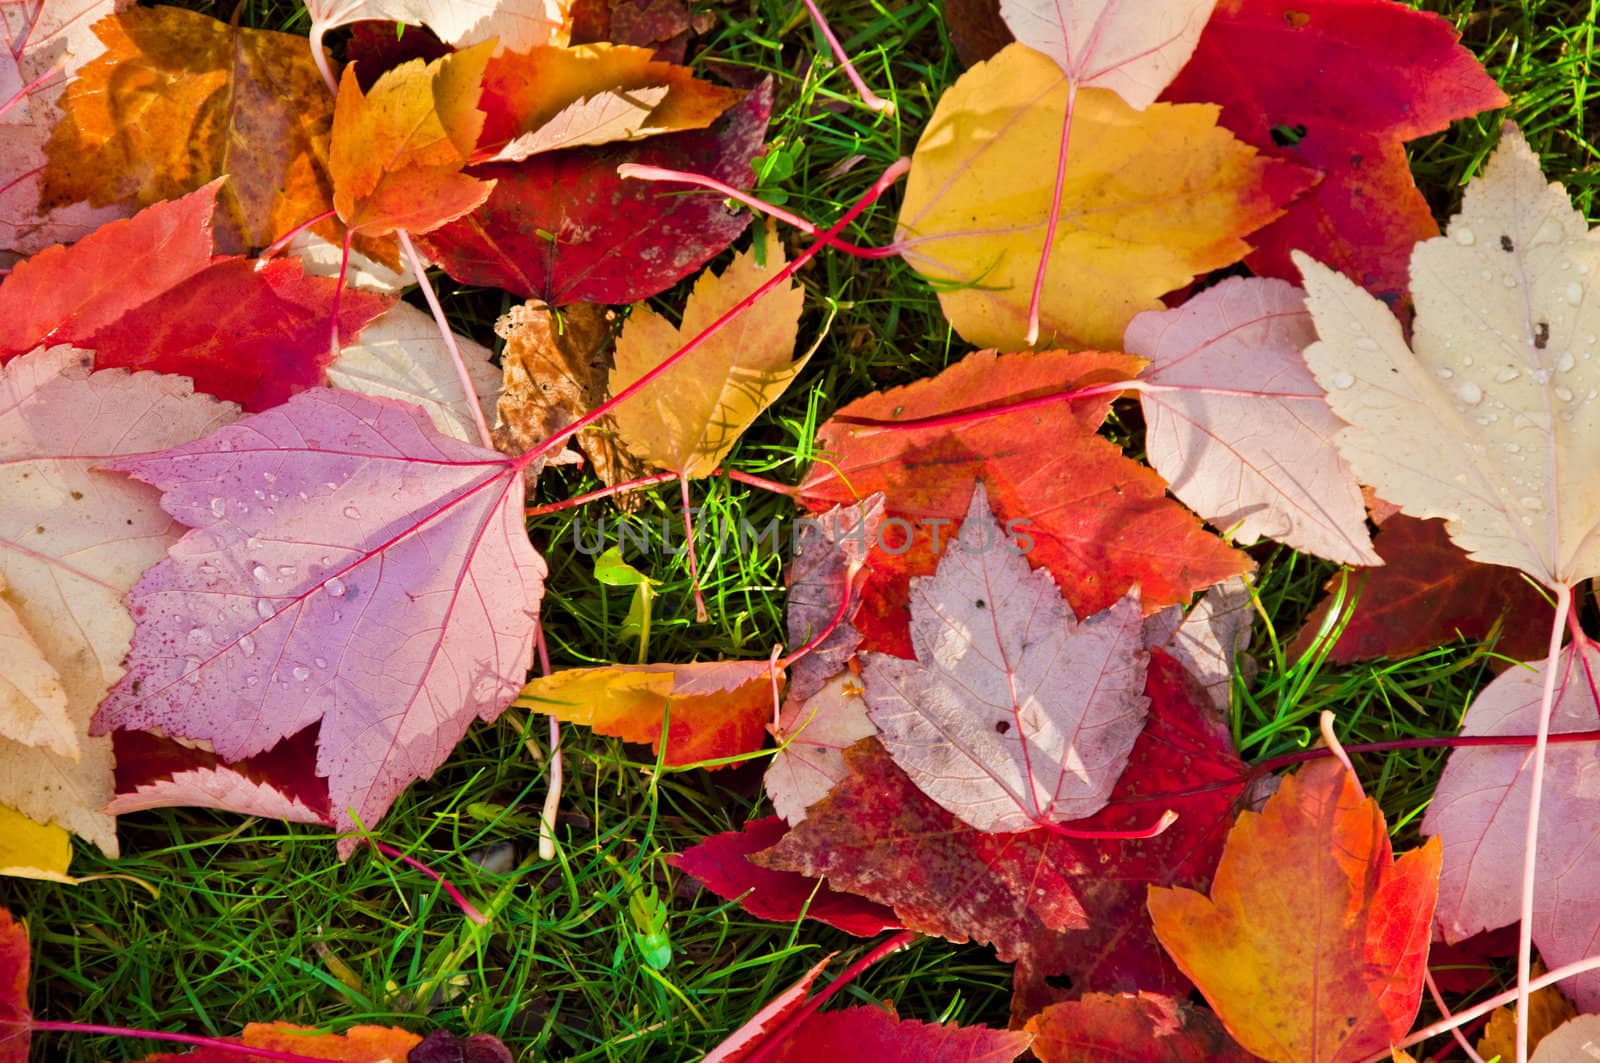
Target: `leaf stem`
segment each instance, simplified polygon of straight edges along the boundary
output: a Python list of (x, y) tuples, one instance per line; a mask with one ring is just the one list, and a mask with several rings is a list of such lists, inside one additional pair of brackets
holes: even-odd
[(125, 1037), (171, 1042), (202, 1047), (217, 1051), (251, 1056), (257, 1059), (281, 1061), (285, 1063), (336, 1063), (334, 1057), (311, 1056), (265, 1048), (251, 1047), (234, 1041), (213, 1037), (127, 1027), (82, 1023), (32, 1020), (26, 1024), (32, 1032), (57, 1032)]
[[(559, 810), (563, 779), (563, 766), (560, 725), (558, 719), (551, 714), (548, 718), (550, 750), (549, 759), (549, 785), (541, 811), (538, 848), (540, 858), (546, 862), (553, 861), (556, 856), (555, 821)], [(550, 657), (541, 622), (535, 629), (536, 647), (542, 674), (548, 676), (552, 671)]]
[(1038, 341), (1042, 295), (1051, 250), (1058, 231), (1071, 133), (1078, 93), (1077, 79), (1068, 77), (1068, 94), (1059, 146), (1055, 181), (1048, 215), (1044, 240), (1030, 298), (1025, 345), (1031, 347)]
[(404, 863), (435, 881), (460, 908), (465, 916), (477, 925), (482, 926), (489, 925), (490, 920), (474, 905), (443, 875), (419, 860), (394, 847), (368, 837), (366, 842), (383, 854)]
[(709, 619), (709, 614), (704, 601), (698, 579), (698, 566), (694, 522), (691, 513), (691, 501), (688, 476), (680, 474), (678, 478), (680, 483), (681, 509), (685, 530), (685, 539), (697, 622), (706, 623)]
[(646, 488), (677, 479), (679, 475), (674, 472), (664, 472), (617, 483), (557, 502), (525, 508), (525, 515), (529, 517), (546, 515), (633, 490)]
[[(1431, 998), (1443, 1017), (1447, 1020), (1452, 1019), (1452, 1012), (1444, 999), (1431, 969), (1424, 966), (1424, 981)], [(1449, 1031), (1454, 1039), (1472, 1063), (1485, 1063), (1458, 1027), (1452, 1026)]]
[(744, 1063), (760, 1063), (779, 1047), (813, 1014), (829, 999), (857, 978), (863, 972), (887, 956), (910, 946), (920, 936), (912, 930), (902, 930), (884, 941), (855, 961), (828, 985), (811, 997), (769, 1035), (744, 1059)]
[(257, 257), (261, 260), (269, 259), (280, 253), (299, 235), (326, 220), (336, 217), (336, 210), (330, 209), (314, 216), (300, 223), (286, 232), (270, 245), (261, 251)]
[(840, 66), (864, 103), (869, 109), (891, 116), (896, 115), (896, 107), (893, 102), (880, 97), (868, 88), (856, 70), (847, 53), (813, 0), (803, 0), (805, 7), (833, 53)]
[(452, 359), (466, 402), (478, 431), (482, 445), (489, 450), (495, 450), (493, 437), (483, 413), (477, 392), (454, 335), (431, 283), (427, 277), (425, 265), (405, 229), (396, 229), (395, 233), (401, 248), (410, 264), (445, 345)]

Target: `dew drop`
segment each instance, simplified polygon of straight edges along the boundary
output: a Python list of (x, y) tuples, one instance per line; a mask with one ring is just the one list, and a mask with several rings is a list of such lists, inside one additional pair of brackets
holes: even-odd
[(209, 506), (210, 510), (215, 517), (223, 517), (226, 512), (226, 501), (220, 497), (215, 497), (210, 500)]
[(1543, 508), (1543, 502), (1540, 498), (1531, 495), (1520, 498), (1519, 503), (1523, 508), (1535, 512), (1540, 512)]
[(239, 512), (244, 513), (249, 513), (249, 505), (243, 502), (238, 502), (237, 505)]
[(1461, 401), (1470, 406), (1475, 406), (1483, 400), (1483, 390), (1476, 384), (1469, 382), (1462, 384), (1458, 391), (1458, 395)]
[(291, 674), (296, 681), (303, 681), (309, 678), (310, 674), (310, 670), (303, 666), (297, 666), (292, 669)]
[(1495, 378), (1497, 382), (1504, 383), (1508, 383), (1515, 380), (1520, 376), (1520, 372), (1513, 367), (1507, 366), (1498, 371)]
[(270, 603), (266, 599), (258, 598), (255, 603), (256, 612), (263, 619), (270, 619), (273, 615), (273, 609)]
[(204, 628), (198, 626), (190, 629), (188, 635), (189, 641), (197, 643), (209, 640), (209, 632)]
[(348, 519), (355, 520), (360, 519), (361, 514), (358, 508), (353, 504), (344, 506), (342, 512), (343, 516)]
[(256, 564), (252, 569), (252, 574), (257, 581), (266, 582), (270, 580), (270, 574), (264, 565)]
[(256, 648), (255, 641), (252, 636), (247, 634), (240, 637), (238, 645), (242, 653), (246, 656), (253, 656)]
[(1437, 375), (1442, 379), (1448, 380), (1454, 376), (1454, 371), (1447, 367), (1440, 367), (1437, 371)]
[(1562, 353), (1557, 359), (1555, 363), (1555, 368), (1559, 371), (1564, 372), (1569, 371), (1575, 366), (1575, 360), (1570, 351)]
[(1520, 519), (1522, 524), (1529, 527), (1533, 525), (1534, 521), (1532, 517), (1528, 515), (1522, 515)]
[(316, 667), (320, 669), (325, 669), (327, 666), (327, 660), (321, 657), (317, 657), (312, 661)]
[(1352, 387), (1356, 379), (1349, 373), (1341, 371), (1334, 374), (1331, 379), (1332, 385), (1337, 389), (1343, 390)]
[(276, 474), (265, 470), (262, 474), (263, 480), (269, 483), (275, 483), (277, 479)]
[(1372, 351), (1378, 350), (1379, 346), (1377, 342), (1369, 337), (1363, 337), (1356, 342), (1356, 347), (1361, 350)]
[(256, 687), (259, 683), (259, 677), (252, 675), (245, 677), (244, 683), (248, 687)]
[(1560, 401), (1569, 402), (1574, 398), (1574, 393), (1568, 388), (1564, 386), (1559, 386), (1553, 390), (1555, 394)]
[(1514, 454), (1520, 453), (1521, 449), (1520, 445), (1514, 442), (1510, 442), (1505, 445), (1505, 449), (1507, 453)]
[(291, 577), (295, 575), (297, 571), (296, 567), (292, 565), (281, 565), (276, 567), (279, 575), (287, 577)]
[(1471, 246), (1475, 244), (1476, 236), (1472, 229), (1463, 225), (1458, 225), (1452, 228), (1451, 234), (1452, 238), (1461, 246)]
[(1474, 363), (1474, 358), (1470, 355), (1463, 355), (1461, 362), (1463, 367), (1471, 367)]
[(1509, 289), (1513, 289), (1519, 287), (1519, 281), (1514, 275), (1507, 273), (1502, 278), (1503, 286)]
[(329, 595), (336, 598), (342, 597), (346, 592), (346, 585), (343, 580), (336, 576), (328, 579), (324, 586)]
[(208, 576), (215, 575), (218, 571), (215, 565), (208, 562), (202, 562), (198, 567), (198, 571), (201, 575)]
[(185, 662), (186, 671), (184, 677), (185, 682), (194, 685), (199, 685), (201, 678), (199, 672), (202, 662), (196, 658), (188, 658)]
[(1572, 282), (1567, 285), (1564, 291), (1565, 300), (1575, 307), (1582, 304), (1584, 292), (1584, 286), (1576, 282)]

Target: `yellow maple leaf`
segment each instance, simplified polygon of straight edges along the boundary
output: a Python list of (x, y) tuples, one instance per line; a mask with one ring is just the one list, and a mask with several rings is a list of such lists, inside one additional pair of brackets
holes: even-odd
[(0, 875), (72, 882), (67, 873), (71, 857), (70, 834), (62, 827), (37, 823), (6, 805), (0, 805)]
[[(791, 282), (784, 282), (760, 298), (728, 326), (711, 336), (688, 356), (617, 407), (614, 417), (622, 440), (636, 455), (660, 468), (691, 478), (711, 475), (754, 419), (782, 394), (810, 356), (793, 359), (803, 292)], [(765, 266), (758, 265), (752, 250), (739, 254), (720, 277), (707, 269), (696, 282), (678, 328), (644, 305), (635, 307), (616, 343), (615, 367), (610, 376), (610, 392), (617, 396), (772, 277), (785, 264), (780, 246), (769, 236)]]
[[(1310, 183), (1310, 170), (1263, 157), (1217, 125), (1217, 106), (1156, 104), (1139, 112), (1107, 88), (1077, 90), (1055, 242), (1050, 251), (1041, 304), (1040, 347), (1118, 349), (1125, 324), (1139, 311), (1161, 308), (1158, 296), (1189, 283), (1196, 275), (1237, 262), (1251, 249), (1242, 237), (1279, 216), (1285, 203)], [(1019, 44), (970, 69), (942, 96), (914, 154), (896, 240), (907, 263), (939, 286), (940, 303), (957, 332), (977, 346), (1014, 350), (1026, 347), (1028, 309), (1055, 188), (1057, 153), (1071, 89), (1056, 62)]]

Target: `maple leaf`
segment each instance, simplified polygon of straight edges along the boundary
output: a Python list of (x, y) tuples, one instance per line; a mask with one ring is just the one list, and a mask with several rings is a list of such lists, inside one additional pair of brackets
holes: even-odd
[[(62, 827), (38, 823), (6, 805), (0, 805), (0, 876), (31, 878), (68, 883), (77, 881), (67, 875), (72, 855), (71, 834)], [(3, 1037), (0, 1037), (0, 1059), (4, 1058)], [(0, 1006), (0, 1024), (3, 1024), (3, 1006)]]
[(1237, 669), (1248, 683), (1256, 674), (1256, 663), (1246, 652), (1250, 643), (1256, 608), (1250, 585), (1242, 578), (1233, 577), (1209, 589), (1184, 617), (1176, 606), (1147, 620), (1145, 637), (1148, 647), (1163, 649), (1178, 661), (1209, 696), (1210, 703), (1219, 713), (1226, 714), (1231, 706), (1234, 673)]
[(950, 939), (992, 944), (1001, 960), (1018, 962), (1019, 987), (1066, 972), (1080, 989), (1185, 992), (1189, 986), (1158, 946), (1144, 909), (1147, 883), (1200, 885), (1208, 880), (1244, 779), (1243, 766), (1232, 753), (1226, 730), (1210, 724), (1179, 665), (1158, 651), (1152, 655), (1146, 692), (1151, 699), (1149, 719), (1105, 810), (1070, 826), (1085, 831), (1144, 829), (1170, 809), (1179, 815), (1174, 825), (1157, 837), (1141, 840), (1070, 838), (1040, 829), (1018, 834), (989, 834), (967, 827), (921, 792), (874, 740), (862, 741), (845, 753), (849, 775), (773, 848), (752, 858), (760, 866), (826, 878), (833, 887), (889, 905), (908, 928)]
[(494, 161), (520, 161), (537, 152), (648, 137), (676, 131), (704, 128), (746, 94), (698, 80), (688, 67), (655, 61), (648, 49), (606, 44), (593, 44), (569, 48), (535, 48), (526, 52), (506, 51), (493, 57), (486, 68), (481, 106), (487, 114), (477, 153), (491, 155)]
[(831, 789), (848, 775), (842, 753), (860, 739), (876, 736), (879, 732), (868, 716), (863, 686), (848, 670), (829, 681), (805, 700), (787, 699), (774, 735), (781, 743), (763, 778), (763, 786), (777, 814), (792, 825), (804, 820), (807, 808), (827, 795)]
[(1232, 1041), (1213, 1014), (1172, 996), (1141, 992), (1116, 994), (1090, 993), (1077, 1000), (1054, 1004), (1029, 1020), (1025, 1029), (1034, 1035), (1032, 1051), (1042, 1063), (1249, 1063), (1256, 1058)]
[(341, 389), (398, 400), (421, 407), (441, 433), (467, 443), (478, 443), (478, 431), (469, 404), (474, 403), (490, 416), (499, 380), (489, 349), (458, 333), (454, 338), (477, 393), (469, 397), (464, 394), (455, 363), (431, 315), (406, 303), (399, 303), (363, 329), (359, 342), (343, 347), (326, 371), (329, 384)]
[(1419, 1006), (1438, 880), (1440, 848), (1436, 841), (1395, 858), (1378, 804), (1362, 794), (1355, 776), (1331, 757), (1288, 777), (1259, 813), (1243, 812), (1230, 832), (1208, 897), (1191, 889), (1150, 887), (1149, 911), (1162, 944), (1217, 1011), (1228, 1030), (1245, 1048), (1276, 1063), (1354, 1061), (1385, 1050), (1408, 1031)]
[(1581, 1059), (1583, 1055), (1592, 1055), (1593, 1048), (1600, 1036), (1600, 1015), (1588, 1014), (1575, 1017), (1544, 1037), (1530, 1063), (1565, 1063), (1572, 1060)]
[[(1216, 108), (1159, 104), (1138, 112), (1107, 88), (1077, 91), (1056, 233), (1044, 279), (1040, 337), (1047, 345), (1114, 349), (1135, 312), (1160, 308), (1158, 296), (1241, 258), (1249, 250), (1243, 236), (1280, 214), (1285, 203), (1309, 183), (1308, 174), (1292, 164), (1265, 158), (1215, 125)], [(1055, 158), (1037, 146), (1061, 140), (1069, 80), (1052, 60), (1020, 44), (969, 70), (942, 96), (915, 151), (895, 243), (910, 266), (939, 285), (940, 304), (956, 331), (975, 345), (1014, 349), (1027, 346), (1028, 307), (1056, 186)]]
[[(633, 454), (654, 465), (689, 479), (713, 474), (749, 425), (784, 392), (810, 356), (793, 357), (805, 293), (791, 281), (784, 281), (747, 307), (730, 326), (718, 331), (616, 408), (613, 417), (623, 442)], [(765, 264), (758, 264), (753, 248), (740, 253), (720, 276), (708, 271), (696, 281), (677, 327), (646, 305), (635, 306), (618, 337), (609, 386), (612, 395), (621, 393), (734, 308), (783, 268), (785, 258), (769, 227)]]
[(685, 0), (575, 0), (572, 6), (573, 23), (571, 40), (572, 44), (606, 42), (651, 48), (658, 60), (680, 63), (684, 60), (691, 35), (708, 30), (708, 21), (703, 14), (692, 14)]
[(1347, 279), (1303, 256), (1298, 257), (1320, 339), (1306, 351), (1306, 362), (1327, 391), (1333, 411), (1349, 424), (1334, 440), (1361, 481), (1414, 517), (1444, 517), (1451, 539), (1474, 560), (1518, 568), (1548, 586), (1568, 585), (1600, 573), (1600, 485), (1587, 471), (1599, 441), (1600, 423), (1587, 408), (1600, 384), (1592, 337), (1600, 332), (1600, 299), (1590, 297), (1600, 271), (1600, 248), (1558, 184), (1547, 186), (1522, 135), (1508, 124), (1482, 175), (1470, 184), (1448, 234), (1417, 245), (1411, 261), (1417, 316), (1410, 349), (1389, 309)]
[[(810, 987), (834, 954), (830, 953), (812, 967), (793, 984), (772, 998), (754, 1015), (705, 1056), (700, 1063), (741, 1063), (767, 1047), (771, 1038), (806, 1004)], [(1, 1058), (0, 1063), (9, 1063)]]
[[(198, 390), (258, 411), (322, 381), (324, 367), (331, 359), (328, 324), (338, 286), (332, 279), (306, 275), (295, 260), (274, 260), (262, 265), (252, 258), (211, 256), (210, 231), (215, 183), (176, 200), (157, 204), (128, 219), (111, 222), (68, 248), (52, 247), (19, 264), (0, 285), (0, 316), (11, 325), (0, 339), (0, 363), (41, 343), (69, 342), (94, 352), (96, 368), (148, 369), (192, 378)], [(366, 292), (346, 292), (339, 303), (338, 333), (342, 342), (352, 342), (362, 327), (389, 307), (393, 300)]]
[[(1443, 859), (1437, 920), (1448, 942), (1518, 921), (1532, 764), (1527, 746), (1462, 748), (1452, 751), (1422, 823), (1423, 832), (1443, 844)], [(1550, 745), (1546, 753), (1536, 857), (1540, 871), (1534, 885), (1532, 939), (1547, 963), (1558, 966), (1587, 957), (1600, 930), (1600, 895), (1593, 854), (1600, 804), (1591, 782), (1598, 758), (1594, 742)], [(1526, 735), (1534, 732), (1539, 716), (1545, 665), (1512, 669), (1499, 676), (1472, 701), (1462, 722), (1461, 735)], [(1563, 649), (1557, 660), (1557, 697), (1550, 717), (1550, 734), (1594, 730), (1599, 710), (1591, 685), (1600, 664), (1600, 649), (1585, 637)], [(1600, 975), (1591, 972), (1560, 983), (1583, 1011), (1600, 1009)]]
[(764, 660), (606, 666), (560, 671), (528, 681), (517, 703), (562, 720), (591, 727), (595, 732), (634, 742), (650, 742), (669, 767), (749, 753), (762, 746), (765, 722), (771, 718), (775, 683), (770, 663)]
[(503, 288), (522, 298), (536, 297), (555, 307), (577, 302), (630, 304), (661, 292), (698, 269), (746, 229), (748, 214), (728, 211), (716, 193), (664, 190), (650, 182), (624, 180), (617, 175), (618, 165), (632, 163), (700, 172), (741, 189), (754, 184), (751, 162), (761, 148), (772, 103), (771, 81), (764, 81), (706, 129), (665, 135), (640, 141), (546, 153), (515, 164), (493, 164), (471, 167), (470, 174), (497, 182), (487, 201), (469, 216), (422, 237), (419, 245), (459, 282)]
[[(1459, 35), (1447, 19), (1382, 0), (1221, 0), (1191, 60), (1165, 95), (1173, 101), (1222, 103), (1221, 125), (1265, 154), (1315, 167), (1322, 173), (1322, 181), (1251, 238), (1257, 248), (1245, 261), (1255, 274), (1296, 280), (1289, 250), (1298, 248), (1352, 277), (1374, 294), (1395, 301), (1407, 289), (1407, 261), (1413, 244), (1438, 233), (1431, 210), (1413, 181), (1403, 142), (1446, 128), (1450, 121), (1509, 103), (1472, 54), (1457, 43)], [(1280, 146), (1279, 130), (1294, 130), (1294, 143)]]
[(0, 268), (9, 266), (18, 258), (50, 246), (78, 239), (102, 224), (127, 213), (121, 208), (93, 208), (84, 203), (52, 206), (40, 201), (40, 175), (48, 163), (45, 147), (60, 116), (58, 101), (72, 75), (104, 49), (90, 28), (96, 20), (129, 4), (125, 0), (11, 0), (0, 4)]
[(8, 910), (0, 906), (0, 1063), (27, 1063), (29, 1054), (31, 1012), (27, 1004), (28, 975), (30, 946), (26, 928), (15, 921)]
[[(869, 648), (909, 657), (908, 577), (933, 573), (936, 539), (957, 534), (976, 480), (983, 480), (991, 506), (1003, 525), (1032, 539), (1029, 562), (1049, 569), (1074, 613), (1088, 617), (1113, 605), (1136, 583), (1146, 611), (1189, 600), (1193, 592), (1250, 568), (1250, 560), (1205, 531), (1192, 515), (1167, 498), (1162, 478), (1095, 434), (1110, 409), (1112, 394), (1055, 402), (985, 416), (982, 411), (1130, 377), (1140, 364), (1124, 354), (1044, 352), (1004, 355), (977, 351), (932, 379), (864, 397), (842, 408), (817, 431), (816, 450), (823, 456), (800, 485), (800, 501), (811, 510), (822, 510), (881, 490), (885, 496), (885, 527), (873, 541), (861, 612), (854, 621)], [(961, 423), (899, 428), (851, 424), (854, 420), (915, 421), (963, 414)], [(902, 543), (888, 534), (893, 521), (901, 530)]]
[(506, 49), (523, 50), (537, 46), (566, 44), (570, 27), (569, 0), (438, 0), (307, 0), (306, 7), (312, 19), (311, 36), (315, 44), (330, 29), (363, 21), (384, 21), (426, 26), (445, 42), (461, 48), (491, 41)]
[[(790, 728), (797, 706), (808, 700), (838, 673), (853, 655), (862, 638), (851, 622), (860, 605), (860, 574), (883, 519), (883, 496), (874, 494), (853, 505), (839, 505), (796, 526), (793, 555), (787, 574), (786, 629), (792, 653), (809, 644), (811, 648), (791, 664), (781, 728)], [(837, 618), (839, 623), (821, 642), (811, 645)]]
[[(1548, 652), (1548, 633), (1554, 611), (1545, 597), (1519, 573), (1498, 566), (1475, 563), (1448, 540), (1442, 520), (1419, 520), (1400, 513), (1384, 521), (1373, 541), (1384, 566), (1356, 577), (1357, 604), (1328, 657), (1340, 665), (1377, 657), (1408, 658), (1457, 639), (1482, 640), (1500, 623), (1501, 636), (1495, 645), (1497, 653), (1521, 660), (1537, 659)], [(1321, 627), (1332, 602), (1325, 599), (1310, 613), (1290, 647), (1295, 654), (1304, 653)]]
[(778, 1063), (809, 1063), (823, 1058), (838, 1063), (1011, 1063), (1027, 1049), (1032, 1039), (1027, 1032), (999, 1030), (982, 1026), (963, 1027), (898, 1018), (891, 1010), (865, 1006), (811, 1014), (787, 1036), (779, 1048), (762, 1059)]
[[(526, 676), (545, 567), (524, 532), (522, 468), (503, 456), (438, 434), (422, 410), (343, 392), (316, 388), (187, 446), (107, 464), (162, 489), (162, 506), (191, 529), (127, 596), (138, 622), (124, 676), (99, 707), (95, 730), (160, 728), (168, 735), (208, 741), (219, 756), (234, 761), (263, 751), (308, 726), (319, 722), (317, 773), (327, 778), (337, 826), (374, 825), (404, 785), (437, 769), (475, 715), (489, 722), (505, 708)], [(358, 842), (346, 836), (339, 847), (346, 857)]]
[(143, 731), (113, 731), (112, 736), (116, 762), (116, 795), (106, 804), (106, 812), (114, 815), (154, 808), (178, 806), (210, 807), (242, 814), (334, 827), (327, 780), (316, 775), (317, 728), (313, 726), (296, 733), (263, 753), (231, 763), (209, 751)]
[[(224, 1039), (232, 1044), (346, 1063), (396, 1063), (410, 1058), (409, 1054), (422, 1042), (422, 1037), (401, 1029), (369, 1025), (355, 1026), (342, 1033), (325, 1033), (314, 1028), (282, 1023), (249, 1023), (238, 1038)], [(268, 1059), (234, 1049), (205, 1046), (193, 1051), (178, 1053), (159, 1053), (145, 1057), (137, 1063), (265, 1063)]]
[(1342, 564), (1380, 565), (1365, 526), (1366, 512), (1357, 483), (1331, 442), (1341, 424), (1303, 361), (1302, 350), (1316, 338), (1302, 291), (1272, 279), (1230, 278), (1172, 310), (1146, 312), (1135, 317), (1124, 334), (1123, 349), (1150, 362), (1139, 378), (1156, 387), (1139, 391), (1145, 420), (1147, 458), (1178, 498), (1241, 545), (1251, 545), (1264, 536)]
[(495, 184), (462, 173), (482, 129), (485, 115), (477, 106), (484, 70), (495, 45), (486, 42), (428, 63), (416, 59), (384, 73), (365, 94), (349, 66), (343, 71), (335, 104), (329, 165), (333, 177), (333, 207), (351, 232), (380, 237), (400, 228), (422, 234), (473, 211), (487, 199)]
[(112, 794), (111, 743), (87, 737), (89, 720), (106, 691), (123, 673), (121, 662), (134, 628), (121, 597), (177, 538), (177, 529), (148, 487), (94, 469), (109, 457), (145, 452), (186, 442), (234, 419), (236, 409), (193, 392), (188, 381), (178, 377), (110, 370), (91, 374), (89, 355), (61, 345), (15, 359), (0, 368), (0, 576), (7, 606), (61, 682), (72, 735), (68, 748), (19, 743), (15, 726), (0, 738), (0, 802), (39, 822), (60, 824), (115, 855), (117, 846), (112, 819), (100, 810)]
[(105, 53), (81, 69), (60, 102), (65, 113), (46, 147), (50, 162), (42, 174), (42, 196), (51, 203), (87, 201), (93, 205), (128, 204), (140, 208), (189, 193), (226, 174), (228, 179), (218, 191), (217, 249), (230, 254), (261, 248), (331, 206), (327, 158), (333, 106), (302, 36), (233, 26), (178, 7), (135, 8), (94, 24)]
[(737, 902), (748, 913), (762, 919), (793, 923), (806, 916), (856, 936), (869, 937), (901, 925), (890, 909), (852, 894), (837, 892), (821, 880), (796, 873), (763, 868), (749, 862), (747, 857), (775, 845), (787, 830), (782, 819), (774, 816), (748, 822), (742, 829), (710, 836), (684, 852), (667, 857), (668, 863), (696, 879), (717, 896)]
[(6, 582), (0, 573), (0, 658), (6, 661), (6, 673), (0, 676), (0, 738), (74, 759), (79, 751), (76, 730), (70, 717), (67, 693), (58, 673), (5, 597)]
[(864, 655), (865, 700), (887, 751), (923, 792), (964, 822), (986, 832), (1016, 832), (1044, 824), (1084, 818), (1102, 808), (1143, 726), (1148, 700), (1142, 694), (1148, 657), (1141, 645), (1140, 609), (1135, 594), (1080, 624), (1045, 571), (1033, 569), (994, 518), (981, 483), (975, 488), (960, 536), (944, 551), (935, 575), (914, 580), (911, 587), (911, 635), (916, 662), (876, 652)]
[(1216, 0), (1189, 0), (1141, 9), (1112, 2), (1090, 3), (1049, 0), (999, 0), (999, 13), (1018, 41), (1050, 57), (1079, 88), (1098, 87), (1114, 91), (1137, 111), (1150, 106), (1186, 63), (1206, 26)]

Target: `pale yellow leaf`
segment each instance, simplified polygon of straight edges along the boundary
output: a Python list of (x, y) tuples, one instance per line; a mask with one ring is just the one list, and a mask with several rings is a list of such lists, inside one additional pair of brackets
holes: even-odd
[(69, 718), (66, 691), (56, 670), (45, 657), (5, 596), (6, 582), (0, 573), (0, 661), (4, 665), (0, 672), (0, 737), (28, 746), (41, 748), (66, 757), (76, 758), (78, 747), (76, 733)]
[(1451, 539), (1478, 561), (1516, 567), (1547, 585), (1571, 585), (1600, 573), (1600, 483), (1593, 471), (1600, 454), (1600, 421), (1594, 401), (1600, 393), (1600, 245), (1559, 185), (1547, 184), (1522, 135), (1509, 125), (1482, 175), (1468, 186), (1463, 208), (1443, 236), (1416, 245), (1411, 266), (1416, 315), (1411, 348), (1389, 308), (1344, 278), (1302, 255), (1296, 258), (1307, 280), (1308, 301), (1320, 339), (1306, 350), (1306, 360), (1339, 417), (1349, 424), (1334, 441), (1360, 480), (1412, 516), (1445, 518)]
[(67, 873), (71, 857), (70, 834), (61, 827), (37, 823), (8, 806), (0, 804), (0, 876), (31, 878), (73, 883)]
[(574, 101), (538, 128), (513, 139), (493, 157), (494, 161), (521, 161), (534, 154), (555, 150), (646, 137), (669, 130), (650, 121), (652, 112), (667, 95), (668, 86), (656, 86), (627, 91), (605, 91)]
[[(793, 358), (803, 297), (802, 290), (787, 280), (760, 298), (730, 324), (617, 408), (614, 417), (622, 440), (636, 455), (660, 468), (693, 478), (710, 475), (757, 416), (778, 398), (806, 362), (806, 357)], [(681, 325), (676, 327), (645, 305), (636, 306), (617, 340), (615, 366), (610, 377), (610, 391), (614, 396), (649, 372), (778, 272), (785, 265), (781, 247), (768, 235), (765, 266), (758, 265), (751, 250), (740, 253), (720, 277), (708, 270), (700, 276), (687, 302)]]

